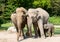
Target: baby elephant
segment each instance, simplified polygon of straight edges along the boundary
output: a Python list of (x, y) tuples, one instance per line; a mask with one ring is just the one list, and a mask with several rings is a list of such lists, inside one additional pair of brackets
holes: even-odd
[(47, 36), (50, 37), (54, 35), (54, 25), (50, 23), (46, 23), (48, 24), (44, 24), (44, 31), (46, 38)]

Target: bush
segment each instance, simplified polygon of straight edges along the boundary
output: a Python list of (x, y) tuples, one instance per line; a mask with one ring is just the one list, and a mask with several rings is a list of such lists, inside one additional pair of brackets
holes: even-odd
[(0, 16), (0, 26), (1, 28), (1, 24), (5, 23), (4, 22), (3, 16)]
[(9, 27), (14, 25), (10, 22), (9, 23), (1, 24), (0, 30), (7, 30), (8, 28)]
[(54, 16), (49, 18), (49, 22), (54, 23), (52, 24), (60, 25), (60, 17), (58, 16)]

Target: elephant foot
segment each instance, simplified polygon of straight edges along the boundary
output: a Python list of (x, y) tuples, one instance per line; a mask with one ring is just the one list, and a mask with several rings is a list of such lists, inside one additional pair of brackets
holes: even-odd
[(27, 31), (26, 36), (29, 36), (29, 33)]
[(38, 38), (39, 36), (40, 35), (35, 35), (35, 38)]
[(24, 37), (22, 35), (20, 38), (19, 36), (19, 41), (24, 39)]
[(47, 38), (43, 35), (43, 36), (40, 37), (43, 39)]
[(38, 38), (38, 36), (35, 36), (35, 38)]
[(27, 32), (26, 35), (27, 39), (28, 38), (32, 37), (32, 34), (31, 34)]

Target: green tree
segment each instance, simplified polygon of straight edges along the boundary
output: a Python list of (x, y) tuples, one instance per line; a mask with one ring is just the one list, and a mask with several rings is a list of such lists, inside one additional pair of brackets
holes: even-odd
[[(1, 15), (0, 13), (0, 19), (2, 22), (0, 24), (3, 23), (7, 22), (10, 21), (10, 16), (14, 11), (15, 13), (16, 8), (19, 7), (23, 7), (27, 9), (32, 8), (36, 8), (40, 7), (44, 9), (49, 12), (50, 16), (55, 16), (53, 15), (58, 16), (60, 15), (60, 0), (0, 0), (0, 11)], [(9, 21), (7, 21), (7, 20), (8, 20)]]
[(59, 13), (60, 9), (60, 0), (51, 0), (52, 10), (52, 14), (56, 16), (60, 16), (60, 11)]
[(4, 23), (4, 16), (3, 18), (4, 11), (5, 3), (4, 5), (5, 1), (6, 0), (0, 0), (0, 26), (1, 28), (1, 24)]

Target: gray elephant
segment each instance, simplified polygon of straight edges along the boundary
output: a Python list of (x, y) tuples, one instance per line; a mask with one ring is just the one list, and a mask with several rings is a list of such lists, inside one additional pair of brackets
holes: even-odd
[(27, 25), (27, 19), (26, 14), (27, 10), (25, 8), (21, 7), (16, 9), (16, 13), (11, 14), (11, 19), (16, 28), (17, 32), (17, 39), (18, 41), (20, 36), (20, 40), (21, 39), (25, 38), (23, 37), (24, 35), (23, 29), (25, 26), (26, 23)]
[[(47, 24), (49, 16), (48, 12), (41, 8), (32, 9), (32, 8), (28, 10), (27, 15), (28, 15), (27, 19), (28, 25), (30, 36), (32, 36), (31, 29), (31, 25), (33, 24), (34, 25), (35, 35), (38, 36), (38, 31), (37, 33), (38, 30), (36, 29), (39, 29), (40, 31), (41, 37), (44, 38), (45, 38), (43, 27), (44, 24)], [(38, 27), (38, 28), (37, 28), (37, 27)]]
[(48, 24), (44, 24), (44, 30), (46, 38), (48, 35), (50, 37), (54, 35), (54, 25), (50, 23), (46, 23)]

